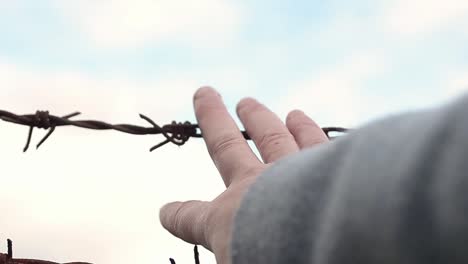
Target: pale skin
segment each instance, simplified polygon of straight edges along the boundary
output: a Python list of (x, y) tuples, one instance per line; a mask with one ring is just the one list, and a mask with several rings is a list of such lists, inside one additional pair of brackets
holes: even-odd
[(327, 136), (315, 122), (301, 111), (297, 110), (291, 111), (288, 115), (285, 123), (275, 114), (265, 106), (252, 98), (244, 98), (237, 105), (237, 115), (258, 149), (263, 160), (258, 159), (243, 137), (239, 129), (227, 110), (220, 95), (213, 89), (209, 87), (202, 87), (194, 94), (194, 110), (209, 153), (225, 184), (226, 190), (212, 201), (204, 201), (194, 200), (183, 202), (175, 202), (167, 204), (160, 209), (160, 223), (172, 234), (190, 243), (202, 245), (215, 254), (217, 263), (226, 264), (231, 264), (230, 250), (231, 233), (236, 212), (240, 206), (243, 195), (247, 189), (264, 170), (273, 163), (284, 157), (313, 146), (328, 141)]

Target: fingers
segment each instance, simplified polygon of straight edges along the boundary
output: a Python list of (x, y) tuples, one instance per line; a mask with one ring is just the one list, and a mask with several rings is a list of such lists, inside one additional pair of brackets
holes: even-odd
[(321, 128), (311, 119), (307, 116), (300, 110), (294, 110), (288, 114), (286, 121), (286, 125), (289, 130), (294, 137), (301, 150), (302, 149), (313, 146), (320, 143), (327, 142), (328, 138)]
[(219, 94), (214, 89), (207, 87), (203, 87), (196, 92), (194, 98), (194, 106), (197, 119), (209, 152), (215, 164), (221, 175), (226, 186), (229, 186), (234, 177), (243, 177), (241, 170), (248, 170), (261, 164), (249, 146), (232, 118), (228, 112)]
[(167, 204), (160, 209), (159, 218), (163, 227), (175, 236), (180, 238), (189, 243), (195, 244), (199, 244), (209, 247), (206, 237), (207, 214), (208, 210), (209, 202), (199, 201), (191, 200), (193, 201), (181, 202), (175, 202)]
[(240, 119), (251, 138), (253, 139), (265, 163), (271, 163), (284, 156), (295, 152), (299, 150), (294, 138), (284, 124), (274, 113), (254, 99), (250, 98), (245, 98), (239, 102), (237, 109), (237, 113)]

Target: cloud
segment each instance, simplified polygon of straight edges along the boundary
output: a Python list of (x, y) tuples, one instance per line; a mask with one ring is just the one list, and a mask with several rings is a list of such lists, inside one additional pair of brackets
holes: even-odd
[(209, 46), (225, 44), (234, 38), (241, 20), (241, 14), (239, 6), (233, 1), (227, 0), (190, 0), (182, 2), (165, 0), (137, 0), (133, 1), (121, 0), (104, 0), (100, 1), (88, 0), (71, 2), (67, 1), (54, 0), (55, 5), (63, 14), (63, 18), (75, 25), (85, 38), (98, 47), (105, 48), (118, 48), (137, 47), (161, 42), (166, 43), (180, 42), (196, 46)]
[(414, 34), (421, 35), (429, 34), (433, 32), (445, 29), (450, 27), (458, 29), (464, 33), (468, 33), (468, 1), (462, 0), (447, 0), (443, 1), (437, 0), (393, 0), (388, 2), (385, 9), (384, 20), (385, 26), (389, 32), (405, 35), (412, 35)]
[(213, 85), (223, 94), (230, 94), (249, 89), (249, 84), (254, 83), (252, 75), (235, 67), (220, 67), (209, 71), (197, 70), (189, 72), (170, 73), (160, 78), (147, 78), (141, 79), (122, 76), (116, 73), (95, 76), (85, 72), (64, 70), (52, 71), (25, 67), (4, 61), (0, 59), (0, 84), (2, 88), (0, 101), (3, 107), (20, 112), (29, 112), (37, 110), (49, 110), (54, 113), (65, 114), (71, 111), (82, 110), (83, 114), (100, 118), (122, 121), (128, 118), (133, 120), (138, 113), (146, 113), (157, 119), (168, 121), (168, 117), (175, 117), (181, 113), (193, 112), (191, 104), (193, 93), (198, 87), (205, 85)]
[(144, 82), (111, 76), (95, 77), (79, 72), (63, 71), (51, 72), (47, 71), (23, 69), (11, 64), (0, 64), (0, 84), (3, 94), (9, 96), (1, 99), (3, 106), (20, 111), (29, 111), (39, 109), (47, 109), (56, 113), (65, 114), (70, 111), (83, 110), (85, 114), (93, 115), (102, 118), (112, 118), (119, 117), (123, 120), (130, 113), (135, 115), (140, 111), (148, 111), (157, 117), (174, 115), (187, 105), (180, 100), (180, 96), (190, 98), (192, 91), (196, 89), (194, 85), (194, 80), (161, 80)]
[(350, 126), (362, 121), (363, 117), (360, 115), (366, 107), (362, 105), (366, 98), (366, 92), (363, 88), (365, 87), (364, 83), (384, 70), (387, 65), (383, 57), (372, 53), (364, 53), (362, 54), (357, 54), (328, 68), (312, 74), (308, 78), (301, 80), (290, 86), (291, 88), (283, 98), (278, 108), (281, 110), (278, 112), (285, 116), (293, 107), (302, 110), (308, 114), (317, 122), (321, 125), (335, 125)]

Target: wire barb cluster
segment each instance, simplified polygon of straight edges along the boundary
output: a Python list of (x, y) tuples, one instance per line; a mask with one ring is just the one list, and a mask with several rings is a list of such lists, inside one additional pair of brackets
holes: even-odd
[(11, 239), (7, 239), (7, 259), (12, 259), (13, 257), (13, 248), (12, 241)]
[[(4, 110), (0, 110), (0, 118), (4, 121), (30, 127), (26, 143), (23, 151), (26, 152), (28, 150), (31, 140), (34, 128), (49, 130), (44, 137), (40, 140), (36, 146), (38, 148), (50, 137), (57, 127), (64, 126), (72, 126), (89, 129), (100, 130), (113, 130), (125, 133), (137, 135), (150, 135), (161, 134), (166, 138), (162, 142), (150, 148), (150, 152), (168, 143), (172, 143), (179, 146), (183, 145), (192, 137), (201, 139), (202, 135), (197, 124), (193, 124), (188, 121), (182, 123), (178, 123), (174, 121), (170, 124), (165, 125), (161, 127), (148, 117), (142, 114), (138, 115), (142, 119), (149, 123), (152, 127), (146, 127), (128, 124), (110, 124), (102, 121), (90, 120), (71, 120), (69, 119), (81, 114), (80, 112), (75, 112), (61, 117), (52, 115), (47, 111), (38, 111), (34, 114), (18, 115)], [(348, 129), (337, 127), (324, 127), (323, 130), (329, 138), (334, 138), (329, 135), (330, 132), (346, 132)], [(241, 131), (246, 141), (251, 139), (246, 131)]]

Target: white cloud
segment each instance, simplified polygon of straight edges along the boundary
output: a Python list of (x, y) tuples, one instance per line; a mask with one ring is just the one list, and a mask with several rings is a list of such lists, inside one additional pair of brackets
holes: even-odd
[(229, 94), (247, 90), (253, 81), (253, 76), (235, 67), (226, 67), (205, 71), (180, 72), (176, 74), (167, 74), (164, 78), (143, 80), (126, 77), (115, 74), (96, 77), (85, 73), (72, 71), (51, 71), (25, 68), (11, 63), (3, 62), (0, 57), (0, 78), (1, 96), (0, 100), (3, 108), (13, 109), (19, 112), (29, 112), (37, 110), (47, 110), (59, 114), (65, 114), (72, 111), (82, 110), (84, 115), (121, 122), (127, 119), (134, 120), (138, 113), (144, 113), (166, 122), (168, 117), (175, 117), (180, 113), (192, 112), (191, 102), (194, 90), (203, 85), (213, 85), (223, 94)]
[(443, 1), (437, 0), (391, 0), (386, 7), (386, 14), (384, 14), (384, 20), (386, 28), (391, 32), (406, 35), (431, 33), (435, 31), (446, 29), (449, 25), (451, 29), (455, 28), (468, 34), (468, 1), (464, 0), (447, 0)]
[(322, 126), (331, 125), (354, 126), (357, 122), (362, 122), (363, 118), (360, 114), (366, 107), (362, 105), (365, 99), (364, 82), (370, 78), (382, 72), (386, 66), (386, 62), (382, 57), (369, 53), (356, 55), (332, 67), (310, 75), (311, 77), (291, 85), (289, 91), (281, 101), (281, 105), (279, 107), (281, 115), (285, 116), (293, 108), (303, 110)]
[[(181, 99), (189, 99), (196, 87), (193, 80), (180, 80), (176, 79), (144, 82), (122, 78), (116, 78), (115, 76), (96, 78), (77, 72), (58, 71), (60, 72), (36, 71), (22, 69), (10, 64), (0, 64), (0, 84), (3, 96), (1, 100), (3, 106), (20, 111), (29, 111), (39, 109), (48, 109), (53, 112), (63, 114), (72, 111), (83, 109), (84, 114), (96, 116), (100, 118), (113, 118), (118, 117), (122, 120), (130, 114), (136, 115), (140, 111), (149, 111), (154, 116), (158, 117), (174, 115), (187, 106)], [(158, 98), (165, 98), (165, 100), (158, 100)]]
[(84, 35), (88, 40), (99, 47), (108, 48), (135, 47), (158, 42), (179, 41), (196, 46), (209, 46), (225, 44), (233, 38), (239, 27), (241, 13), (238, 4), (230, 0), (190, 0), (181, 2), (166, 0), (105, 0), (97, 1), (93, 0), (75, 1), (66, 1), (54, 0), (56, 5), (64, 14), (64, 19), (69, 19)]

